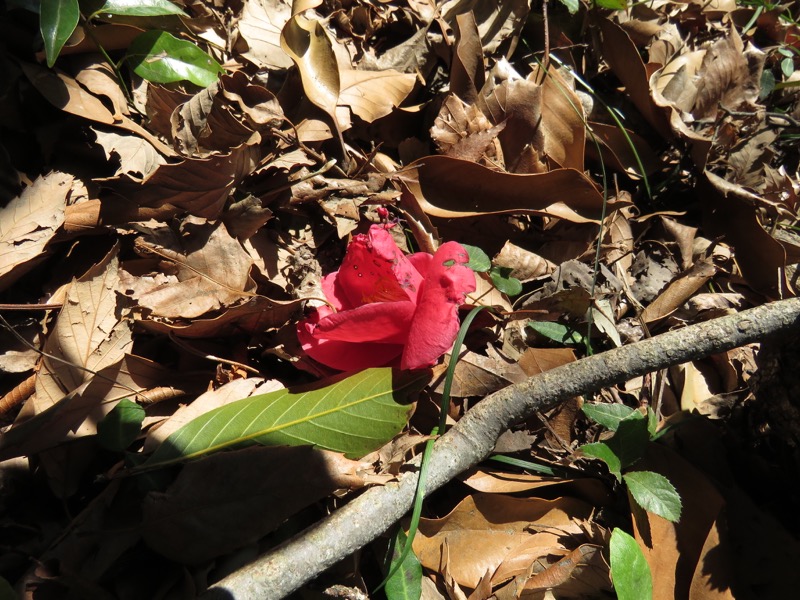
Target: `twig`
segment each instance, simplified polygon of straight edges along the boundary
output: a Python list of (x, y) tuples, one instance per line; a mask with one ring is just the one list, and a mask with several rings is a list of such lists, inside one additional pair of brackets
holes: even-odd
[[(428, 494), (489, 455), (501, 432), (538, 411), (547, 411), (566, 399), (595, 391), (621, 381), (663, 368), (715, 354), (777, 334), (800, 329), (800, 299), (795, 298), (768, 304), (736, 314), (689, 326), (555, 368), (490, 395), (471, 410), (436, 443), (431, 457), (427, 483)], [(378, 537), (410, 509), (417, 481), (417, 473), (404, 474), (397, 483), (371, 489), (310, 528), (220, 581), (202, 595), (201, 600), (275, 600), (283, 598), (331, 566)]]

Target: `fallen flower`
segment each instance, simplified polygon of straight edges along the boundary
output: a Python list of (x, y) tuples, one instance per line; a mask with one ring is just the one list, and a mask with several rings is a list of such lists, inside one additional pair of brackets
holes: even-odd
[(459, 329), (458, 308), (465, 300), (466, 295), (476, 289), (474, 272), (465, 265), (469, 260), (467, 251), (457, 242), (448, 242), (440, 246), (434, 255), (422, 252), (406, 256), (398, 247), (385, 226), (373, 225), (367, 234), (356, 235), (349, 245), (340, 270), (324, 277), (322, 283), (324, 294), (331, 305), (318, 308), (310, 317), (299, 322), (297, 328), (299, 340), (307, 354), (322, 364), (343, 371), (354, 371), (375, 367), (399, 364), (402, 369), (428, 368), (451, 347)]

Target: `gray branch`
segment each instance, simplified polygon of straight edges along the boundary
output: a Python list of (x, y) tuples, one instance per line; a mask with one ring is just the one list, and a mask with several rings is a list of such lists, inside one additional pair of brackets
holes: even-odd
[[(800, 327), (800, 299), (789, 299), (768, 304), (736, 314), (693, 325), (558, 367), (490, 395), (478, 404), (436, 442), (431, 458), (426, 489), (430, 493), (491, 454), (499, 434), (538, 411), (549, 410), (565, 399), (597, 391), (607, 386), (674, 365), (701, 358)], [(416, 486), (417, 471), (402, 475), (398, 482), (370, 489), (336, 512), (211, 587), (201, 598), (205, 600), (269, 600), (283, 598), (337, 562), (377, 538), (410, 510)]]

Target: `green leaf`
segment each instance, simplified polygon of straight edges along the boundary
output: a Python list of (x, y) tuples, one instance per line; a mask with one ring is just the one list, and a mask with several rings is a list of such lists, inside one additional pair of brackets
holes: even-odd
[(617, 431), (620, 422), (637, 410), (621, 404), (585, 404), (580, 408), (589, 418), (612, 431)]
[(794, 58), (788, 57), (781, 60), (780, 64), (781, 70), (783, 74), (786, 78), (790, 77), (794, 72)]
[(490, 276), (494, 286), (501, 292), (509, 296), (514, 296), (520, 294), (522, 291), (522, 283), (517, 279), (509, 276), (512, 269), (505, 267), (493, 267), (490, 272)]
[(595, 0), (596, 6), (603, 8), (614, 10), (623, 10), (627, 9), (627, 0)]
[(582, 445), (579, 449), (584, 455), (591, 457), (596, 458), (605, 462), (610, 472), (619, 480), (621, 480), (621, 462), (619, 458), (616, 454), (606, 443), (599, 442)]
[(579, 7), (579, 0), (560, 0), (561, 3), (567, 8), (568, 12), (572, 15), (576, 14)]
[(382, 446), (405, 426), (411, 407), (408, 398), (423, 388), (430, 379), (430, 371), (403, 371), (382, 368), (366, 370), (346, 378), (336, 377), (333, 383), (320, 389), (297, 391), (285, 390), (249, 397), (223, 406), (202, 415), (170, 435), (142, 467), (160, 466), (204, 455), (215, 451), (254, 444), (271, 445), (313, 445), (343, 453), (350, 457), (360, 457)]
[[(397, 570), (387, 580), (385, 586), (385, 592), (388, 600), (420, 600), (422, 593), (422, 567), (414, 552), (408, 552)], [(390, 572), (399, 558), (406, 543), (407, 537), (402, 529), (398, 528), (397, 534), (393, 538), (391, 546), (391, 561), (389, 565)]]
[(201, 87), (207, 87), (216, 81), (223, 69), (214, 59), (194, 44), (177, 38), (166, 32), (153, 30), (142, 33), (130, 44), (126, 57), (135, 73), (144, 79), (156, 83), (168, 83), (187, 80)]
[(41, 0), (40, 9), (40, 29), (43, 40), (48, 67), (52, 67), (65, 44), (75, 30), (79, 20), (79, 9), (78, 0)]
[(651, 600), (653, 592), (652, 576), (649, 567), (639, 545), (633, 537), (620, 529), (615, 528), (612, 533), (610, 543), (610, 563), (612, 579), (618, 600)]
[(491, 262), (489, 257), (481, 248), (466, 244), (461, 245), (467, 250), (469, 257), (468, 267), (477, 272), (487, 272), (491, 267)]
[(625, 469), (640, 460), (650, 439), (648, 428), (648, 421), (640, 411), (635, 411), (626, 418), (620, 421), (614, 436), (605, 442), (619, 458), (622, 468)]
[(546, 322), (529, 321), (526, 325), (541, 335), (558, 343), (565, 344), (582, 344), (584, 337), (582, 334), (573, 328), (559, 323), (544, 321)]
[(658, 424), (658, 417), (651, 407), (647, 406), (648, 432), (651, 440), (653, 440), (657, 434)]
[(120, 452), (124, 450), (134, 441), (141, 431), (141, 426), (145, 416), (145, 409), (136, 403), (128, 399), (122, 399), (97, 425), (97, 438), (100, 445), (107, 449)]
[(99, 13), (126, 16), (136, 16), (145, 17), (150, 16), (179, 15), (186, 16), (186, 13), (178, 6), (167, 0), (108, 0), (95, 14)]
[(633, 499), (643, 508), (649, 512), (656, 514), (672, 522), (676, 522), (680, 519), (682, 504), (680, 496), (669, 480), (660, 474), (650, 471), (635, 471), (624, 474), (623, 478)]

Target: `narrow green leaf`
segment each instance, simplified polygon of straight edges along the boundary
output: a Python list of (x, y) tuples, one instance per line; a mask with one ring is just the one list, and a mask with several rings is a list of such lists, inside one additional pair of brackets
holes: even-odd
[(612, 579), (618, 600), (651, 600), (653, 592), (652, 576), (645, 558), (638, 544), (634, 538), (620, 529), (615, 528), (612, 533), (610, 543), (610, 563)]
[(52, 67), (65, 44), (75, 30), (79, 20), (79, 9), (78, 0), (41, 0), (40, 9), (40, 29), (43, 40), (48, 67)]
[(627, 0), (595, 0), (596, 6), (603, 8), (614, 10), (623, 10), (627, 9)]
[(126, 16), (137, 16), (141, 17), (171, 15), (186, 15), (182, 8), (167, 0), (108, 0), (95, 14), (99, 13)]
[(526, 325), (541, 335), (558, 343), (565, 344), (582, 344), (584, 337), (582, 334), (573, 328), (556, 322), (547, 322), (529, 321)]
[(194, 44), (177, 38), (165, 31), (146, 31), (138, 36), (128, 48), (127, 59), (135, 73), (144, 79), (157, 83), (168, 83), (187, 80), (201, 87), (207, 87), (216, 81), (219, 74), (223, 72), (222, 67), (210, 56)]
[[(420, 600), (422, 593), (422, 567), (414, 552), (408, 552), (404, 558), (402, 563), (387, 580), (385, 586), (385, 592), (388, 600)], [(407, 538), (402, 528), (398, 528), (397, 534), (392, 538), (391, 551), (390, 572), (394, 569), (396, 560), (400, 560)]]
[(576, 14), (579, 7), (579, 0), (560, 0), (561, 3), (567, 8), (568, 12), (572, 15)]
[(495, 287), (501, 292), (509, 296), (516, 296), (522, 292), (522, 284), (518, 279), (508, 276), (512, 270), (506, 267), (493, 267), (490, 272), (490, 276)]
[(647, 409), (648, 431), (651, 440), (653, 440), (657, 434), (658, 424), (658, 417), (655, 412), (652, 408), (648, 406)]
[(605, 462), (610, 472), (619, 480), (621, 480), (621, 461), (614, 451), (605, 443), (600, 442), (582, 445), (579, 449), (584, 455), (591, 457), (596, 458)]
[(617, 431), (620, 422), (637, 410), (621, 404), (585, 404), (580, 408), (589, 418), (612, 431)]
[(477, 272), (487, 272), (491, 267), (491, 261), (488, 255), (479, 247), (466, 244), (461, 245), (467, 250), (469, 257), (468, 267)]
[(320, 389), (298, 391), (284, 390), (242, 399), (203, 414), (169, 436), (142, 467), (150, 468), (197, 457), (219, 450), (255, 444), (272, 445), (313, 445), (343, 453), (350, 457), (360, 457), (382, 446), (405, 426), (411, 407), (409, 397), (423, 388), (430, 379), (430, 371), (403, 371), (382, 368), (367, 370), (345, 378), (338, 377), (329, 385)]
[(682, 504), (680, 496), (669, 480), (660, 474), (650, 471), (635, 471), (624, 474), (623, 478), (633, 499), (643, 508), (672, 522), (676, 522), (680, 519)]
[(120, 452), (124, 450), (134, 441), (141, 431), (141, 425), (145, 416), (145, 409), (136, 403), (128, 399), (122, 399), (97, 425), (97, 439), (99, 444), (106, 449)]

